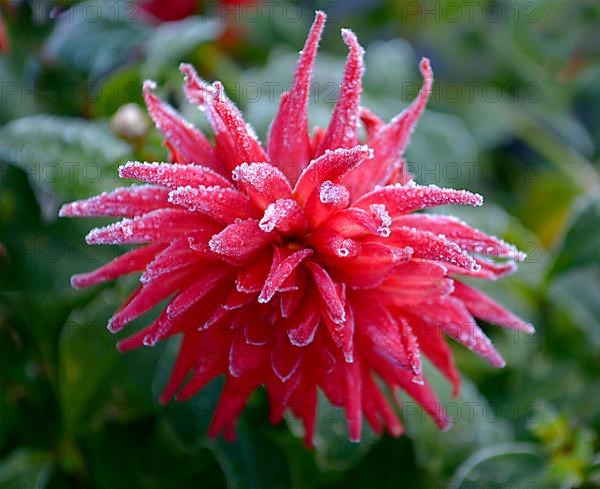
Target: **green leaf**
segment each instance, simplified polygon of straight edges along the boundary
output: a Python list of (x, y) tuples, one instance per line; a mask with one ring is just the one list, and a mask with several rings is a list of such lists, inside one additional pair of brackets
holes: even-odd
[(588, 342), (596, 348), (600, 347), (600, 303), (598, 299), (600, 295), (600, 267), (582, 268), (562, 274), (551, 284), (549, 293), (552, 303), (563, 310), (585, 335)]
[[(348, 427), (344, 410), (340, 408), (333, 406), (323, 394), (319, 391), (317, 416), (313, 441), (315, 448), (317, 465), (323, 471), (336, 470), (346, 470), (355, 465), (362, 460), (379, 437), (373, 432), (366, 422), (363, 423), (361, 443), (357, 443), (349, 441)], [(304, 436), (304, 428), (300, 421), (288, 415), (286, 419), (288, 426), (296, 436)]]
[(102, 430), (95, 431), (87, 440), (86, 460), (94, 487), (101, 489), (129, 489), (133, 488), (148, 489), (207, 487), (218, 489), (225, 488), (224, 478), (210, 450), (204, 449), (188, 453), (184, 451), (156, 418), (150, 417), (135, 422), (125, 423), (110, 423)]
[[(218, 377), (206, 386), (197, 394), (189, 400), (182, 402), (173, 401), (161, 408), (159, 412), (172, 433), (187, 452), (193, 452), (205, 446), (212, 450), (225, 475), (229, 489), (261, 488), (275, 489), (291, 487), (291, 477), (289, 464), (280, 447), (268, 437), (265, 430), (248, 421), (244, 413), (236, 426), (236, 440), (231, 442), (225, 441), (221, 438), (207, 439), (206, 432), (214, 414), (224, 381), (223, 377)], [(156, 371), (153, 388), (155, 397), (159, 396), (167, 381), (178, 351), (179, 341), (173, 339), (163, 354)]]
[(85, 307), (74, 311), (69, 317), (61, 334), (59, 346), (59, 375), (60, 397), (66, 431), (84, 430), (92, 424), (111, 419), (125, 420), (146, 414), (152, 410), (151, 379), (155, 359), (148, 349), (120, 355), (115, 346), (115, 337), (108, 332), (105, 327), (107, 320), (120, 305), (125, 296), (117, 290), (106, 289), (101, 292)]
[(283, 489), (292, 487), (292, 479), (289, 463), (280, 447), (268, 438), (260, 431), (242, 419), (236, 426), (237, 436), (236, 440), (232, 442), (225, 441), (221, 438), (208, 442), (208, 447), (212, 449), (226, 477), (228, 489), (244, 489), (248, 488)]
[(42, 489), (46, 487), (52, 470), (52, 457), (50, 453), (25, 449), (21, 449), (14, 452), (0, 462), (0, 487), (7, 488), (11, 487), (26, 489)]
[(407, 434), (413, 439), (417, 460), (420, 466), (432, 473), (441, 480), (466, 458), (479, 449), (496, 443), (512, 441), (513, 433), (508, 420), (502, 418), (493, 404), (482, 396), (471, 382), (463, 379), (460, 394), (457, 398), (452, 398), (449, 386), (446, 380), (426, 362), (426, 376), (439, 398), (440, 403), (437, 409), (442, 409), (453, 422), (451, 429), (446, 432), (441, 432), (419, 406), (411, 399), (403, 395), (407, 399), (403, 406), (403, 416), (406, 426)]
[[(172, 401), (166, 406), (158, 408), (160, 413), (170, 429), (180, 443), (188, 450), (193, 450), (205, 445), (206, 439), (206, 433), (216, 406), (224, 383), (222, 378), (217, 378), (211, 382), (192, 398), (183, 402)], [(163, 353), (158, 363), (153, 383), (153, 395), (157, 400), (166, 385), (175, 361), (179, 347), (179, 339), (173, 339)]]
[(151, 32), (150, 26), (141, 22), (137, 15), (138, 9), (135, 4), (121, 0), (103, 0), (83, 2), (66, 11), (59, 19), (52, 33), (47, 40), (44, 49), (44, 54), (48, 57), (58, 59), (75, 71), (86, 74), (93, 80), (122, 65), (129, 59), (132, 50), (140, 46)]
[(179, 62), (184, 60), (184, 57), (201, 43), (215, 39), (222, 33), (223, 25), (215, 20), (202, 17), (190, 17), (180, 21), (164, 23), (154, 29), (151, 36), (146, 45), (146, 58), (141, 69), (144, 77), (159, 78), (168, 67), (176, 67)]
[(0, 129), (0, 158), (18, 165), (27, 172), (32, 182), (43, 189), (51, 189), (68, 198), (87, 197), (92, 193), (113, 188), (116, 181), (116, 174), (113, 167), (131, 152), (129, 146), (112, 135), (107, 125), (101, 122), (92, 122), (81, 119), (44, 115), (38, 115), (14, 120)]
[(549, 273), (551, 277), (578, 267), (589, 266), (600, 266), (600, 234), (598, 230), (600, 226), (600, 200), (598, 196), (584, 198), (577, 203), (571, 223), (556, 256), (555, 261)]
[(489, 446), (481, 449), (474, 453), (457, 469), (448, 486), (457, 489), (467, 489), (475, 486), (482, 487), (540, 487), (543, 480), (545, 462), (542, 451), (538, 445), (527, 443), (505, 443)]

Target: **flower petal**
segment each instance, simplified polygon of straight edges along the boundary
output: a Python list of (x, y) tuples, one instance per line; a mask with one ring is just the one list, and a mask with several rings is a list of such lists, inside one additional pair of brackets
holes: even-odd
[(360, 208), (367, 209), (373, 204), (384, 204), (391, 217), (441, 205), (456, 204), (479, 206), (483, 205), (483, 198), (479, 195), (463, 190), (440, 188), (434, 185), (422, 186), (411, 183), (404, 185), (398, 184), (377, 188), (358, 199), (353, 205)]
[(165, 248), (165, 244), (153, 244), (134, 249), (116, 258), (97, 269), (93, 271), (72, 276), (71, 283), (73, 287), (78, 288), (86, 287), (114, 279), (127, 274), (135, 272), (143, 271), (147, 264), (159, 253)]
[(336, 182), (346, 173), (360, 164), (366, 159), (372, 157), (372, 151), (366, 146), (362, 145), (347, 149), (338, 149), (327, 151), (321, 156), (311, 161), (309, 165), (303, 170), (294, 189), (294, 196), (301, 204), (305, 203), (311, 193), (318, 188), (323, 182), (328, 181)]
[(279, 167), (292, 183), (296, 181), (302, 170), (309, 162), (312, 157), (312, 151), (308, 128), (307, 108), (312, 71), (320, 38), (324, 27), (326, 16), (323, 12), (317, 11), (315, 19), (297, 64), (292, 90), (282, 95), (279, 110), (270, 127), (267, 142), (267, 150), (270, 162)]
[(169, 192), (169, 202), (175, 205), (181, 206), (191, 212), (199, 212), (218, 222), (229, 224), (237, 219), (244, 219), (252, 217), (256, 214), (249, 205), (249, 200), (245, 195), (238, 191), (231, 188), (201, 186), (197, 187), (185, 186)]
[(156, 125), (164, 135), (167, 142), (185, 159), (177, 163), (192, 163), (204, 165), (218, 172), (223, 170), (212, 147), (204, 135), (181, 117), (174, 109), (159, 99), (152, 91), (156, 85), (151, 81), (145, 81), (143, 88), (144, 97), (149, 113)]
[(277, 238), (275, 234), (264, 232), (259, 226), (258, 220), (254, 219), (247, 219), (229, 225), (219, 233), (214, 235), (209, 241), (209, 245), (212, 251), (218, 254), (242, 260), (252, 257), (257, 251), (275, 241)]
[(389, 124), (380, 127), (367, 142), (374, 149), (374, 158), (364, 164), (361, 169), (348, 174), (344, 181), (351, 191), (353, 198), (359, 197), (376, 185), (386, 184), (394, 168), (394, 164), (400, 162), (413, 130), (424, 109), (432, 89), (433, 75), (428, 58), (422, 58), (420, 65), (420, 69), (424, 79), (424, 84), (415, 101), (400, 114), (391, 120)]
[(186, 164), (164, 163), (152, 163), (131, 161), (119, 167), (119, 177), (134, 179), (149, 183), (164, 186), (172, 189), (176, 189), (183, 186), (190, 186), (194, 187), (203, 186), (208, 186), (233, 187), (232, 183), (207, 166)]
[(152, 185), (134, 185), (126, 188), (119, 188), (109, 193), (105, 193), (83, 200), (73, 202), (63, 205), (59, 212), (59, 217), (134, 217), (162, 208), (174, 207), (168, 201), (168, 189)]
[(322, 155), (325, 151), (340, 148), (350, 148), (357, 145), (357, 131), (362, 78), (364, 71), (364, 64), (363, 60), (364, 50), (360, 45), (354, 33), (347, 29), (342, 29), (342, 37), (349, 48), (349, 52), (346, 62), (343, 80), (340, 89), (339, 97), (333, 112), (329, 126), (316, 154), (316, 156)]

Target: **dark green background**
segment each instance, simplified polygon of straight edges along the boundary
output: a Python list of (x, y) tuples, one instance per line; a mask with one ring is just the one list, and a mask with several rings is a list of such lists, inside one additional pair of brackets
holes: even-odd
[[(84, 3), (0, 2), (10, 35), (11, 53), (0, 55), (0, 309), (0, 488), (285, 488), (519, 488), (600, 487), (600, 205), (600, 4), (595, 0), (444, 0), (313, 2), (290, 4), (280, 1), (230, 12), (226, 28), (214, 3), (204, 4), (204, 15), (153, 27), (131, 17), (131, 4), (113, 1)], [(345, 50), (338, 29), (352, 27), (367, 50), (364, 104), (387, 118), (402, 110), (419, 89), (418, 58), (430, 56), (437, 81), (429, 106), (414, 135), (407, 157), (418, 181), (479, 191), (487, 198), (483, 209), (448, 209), (486, 231), (516, 243), (530, 255), (514, 276), (483, 287), (494, 297), (536, 325), (538, 334), (530, 337), (484, 325), (507, 360), (508, 367), (497, 371), (454, 344), (464, 384), (461, 396), (451, 401), (447, 384), (433, 371), (430, 376), (456, 426), (442, 434), (409, 402), (403, 410), (408, 435), (398, 440), (366, 433), (360, 446), (347, 442), (343, 414), (322, 402), (314, 452), (303, 448), (297, 421), (270, 427), (264, 393), (256, 392), (240, 422), (236, 443), (205, 439), (205, 430), (221, 384), (215, 382), (190, 402), (161, 407), (155, 402), (172, 364), (176, 343), (119, 355), (105, 326), (108, 318), (133, 285), (131, 280), (75, 292), (68, 283), (71, 274), (92, 269), (122, 250), (85, 247), (82, 237), (98, 221), (63, 221), (55, 216), (60, 204), (117, 186), (115, 168), (127, 159), (160, 160), (167, 157), (154, 128), (131, 140), (114, 132), (115, 113), (124, 103), (141, 103), (141, 81), (151, 77), (161, 85), (160, 93), (198, 125), (206, 126), (197, 110), (183, 102), (178, 62), (192, 62), (206, 79), (221, 79), (262, 137), (275, 110), (277, 97), (290, 80), (296, 57), (317, 6), (331, 14), (316, 69), (310, 116), (314, 124), (326, 125), (341, 75)], [(57, 23), (54, 14), (72, 5)]]

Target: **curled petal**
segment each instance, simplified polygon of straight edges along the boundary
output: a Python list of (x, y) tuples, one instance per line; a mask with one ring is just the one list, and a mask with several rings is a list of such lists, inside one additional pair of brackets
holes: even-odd
[(149, 113), (156, 125), (165, 136), (169, 146), (173, 147), (184, 160), (180, 163), (192, 163), (201, 164), (219, 172), (221, 171), (221, 167), (215, 154), (214, 150), (204, 135), (181, 117), (173, 108), (161, 101), (152, 91), (156, 85), (150, 81), (145, 81), (143, 89), (144, 97)]
[(304, 207), (308, 222), (313, 229), (323, 224), (337, 211), (347, 208), (350, 202), (350, 196), (348, 190), (342, 185), (333, 183), (328, 179), (311, 193)]
[(97, 269), (87, 273), (74, 275), (71, 279), (71, 283), (73, 287), (78, 288), (86, 287), (114, 279), (127, 274), (144, 270), (147, 264), (159, 253), (165, 248), (165, 244), (153, 244), (134, 249), (118, 257)]
[(265, 210), (264, 214), (259, 223), (259, 227), (265, 232), (269, 232), (276, 230), (283, 235), (299, 235), (306, 229), (306, 217), (304, 212), (294, 199), (280, 199), (275, 202), (270, 204)]
[(109, 193), (103, 193), (97, 196), (63, 205), (59, 212), (59, 217), (135, 217), (161, 208), (172, 207), (168, 200), (169, 190), (162, 187), (151, 185), (139, 185), (125, 188), (119, 188)]
[(409, 214), (398, 216), (395, 221), (395, 225), (413, 227), (438, 234), (442, 234), (457, 244), (462, 248), (471, 252), (492, 256), (515, 259), (521, 261), (525, 259), (526, 255), (518, 250), (513, 246), (495, 237), (473, 228), (462, 221), (452, 216), (429, 214)]
[(157, 254), (154, 258), (147, 266), (145, 271), (140, 278), (140, 283), (146, 283), (156, 279), (166, 274), (191, 265), (197, 262), (201, 256), (189, 246), (189, 241), (185, 238), (181, 238), (171, 242), (164, 250)]
[(512, 313), (498, 304), (489, 297), (483, 293), (458, 281), (455, 281), (455, 290), (453, 296), (461, 300), (472, 315), (477, 318), (512, 329), (523, 331), (530, 334), (535, 332), (533, 326)]
[(453, 297), (448, 297), (441, 300), (433, 305), (429, 305), (425, 308), (419, 304), (414, 306), (428, 321), (436, 322), (447, 335), (459, 342), (486, 360), (492, 365), (496, 367), (504, 367), (505, 362), (501, 356), (492, 345), (490, 340), (480, 328), (462, 303)]
[(424, 79), (424, 84), (415, 101), (406, 109), (387, 124), (379, 127), (367, 141), (374, 151), (374, 158), (364, 164), (360, 171), (354, 171), (345, 178), (344, 183), (348, 185), (354, 198), (358, 198), (374, 186), (386, 183), (394, 169), (394, 164), (402, 161), (402, 155), (408, 143), (413, 130), (424, 109), (432, 89), (433, 75), (428, 58), (422, 58), (420, 65), (420, 69)]
[(366, 194), (355, 202), (354, 206), (365, 209), (374, 204), (384, 204), (392, 217), (403, 214), (442, 205), (455, 204), (480, 206), (484, 203), (481, 195), (462, 190), (440, 188), (434, 185), (424, 186), (413, 184), (400, 185), (396, 184), (376, 189)]
[(330, 151), (326, 151), (323, 155), (312, 161), (303, 171), (294, 189), (294, 194), (297, 200), (301, 203), (305, 203), (311, 192), (318, 188), (320, 184), (328, 180), (334, 182), (338, 180), (351, 169), (356, 167), (364, 161), (372, 156), (372, 152), (368, 147), (363, 145), (354, 147), (349, 149), (338, 149)]
[(335, 283), (328, 273), (320, 266), (313, 262), (307, 262), (306, 264), (312, 276), (321, 298), (322, 302), (328, 311), (333, 321), (338, 324), (343, 324), (346, 320), (345, 302), (338, 289)]
[(350, 238), (347, 238), (335, 232), (328, 229), (320, 229), (311, 234), (309, 242), (326, 261), (328, 258), (341, 259), (345, 261), (358, 256), (361, 252), (361, 247), (360, 243)]
[(250, 207), (248, 198), (240, 192), (231, 188), (215, 187), (192, 187), (188, 186), (179, 188), (170, 192), (169, 197), (169, 202), (176, 205), (183, 207), (189, 211), (202, 213), (218, 222), (226, 223), (230, 223), (237, 219), (244, 219), (252, 217), (255, 214)]
[(275, 340), (271, 354), (271, 365), (276, 376), (283, 382), (289, 381), (299, 368), (304, 355), (304, 349), (290, 343), (285, 334), (276, 334)]
[(317, 156), (322, 154), (327, 150), (341, 148), (350, 148), (357, 145), (357, 132), (360, 98), (362, 87), (362, 76), (364, 72), (364, 65), (363, 61), (364, 51), (353, 32), (347, 29), (342, 29), (342, 36), (349, 49), (349, 53), (347, 59), (339, 97), (333, 112), (329, 126), (317, 153)]
[(382, 243), (372, 242), (361, 243), (361, 253), (343, 264), (332, 263), (330, 267), (336, 278), (354, 288), (367, 289), (376, 287), (386, 280), (390, 275), (394, 273), (398, 266), (409, 261), (413, 253), (413, 249), (408, 247), (404, 248)]
[(258, 220), (250, 219), (228, 225), (225, 229), (211, 238), (209, 244), (212, 251), (218, 254), (227, 256), (241, 260), (247, 259), (254, 255), (257, 251), (276, 240), (276, 234), (265, 232), (259, 227)]
[(118, 332), (127, 324), (151, 309), (153, 307), (185, 284), (190, 275), (190, 269), (184, 272), (174, 273), (161, 280), (148, 283), (139, 288), (130, 298), (128, 302), (111, 318), (108, 325), (108, 329), (112, 332)]
[(328, 221), (328, 227), (342, 235), (353, 238), (365, 237), (377, 234), (377, 223), (372, 214), (360, 208), (354, 207), (338, 212), (331, 217)]
[(446, 296), (454, 291), (454, 281), (446, 276), (447, 268), (442, 265), (432, 261), (416, 260), (412, 260), (409, 262), (401, 265), (395, 270), (395, 274), (385, 281), (381, 286), (382, 290), (388, 292), (388, 300), (395, 305), (403, 305), (408, 307), (413, 304), (420, 302), (426, 302), (438, 297)]
[(214, 232), (215, 227), (214, 223), (203, 216), (192, 214), (180, 209), (160, 209), (132, 219), (126, 219), (104, 227), (92, 229), (86, 237), (86, 243), (91, 244), (133, 244), (153, 242), (168, 242), (187, 234), (205, 232), (209, 233)]
[(460, 269), (464, 269), (468, 271), (478, 271), (481, 267), (466, 251), (461, 249), (457, 244), (447, 239), (442, 235), (437, 235), (428, 231), (424, 231), (414, 228), (398, 227), (394, 227), (391, 239), (396, 243), (413, 248), (413, 257), (439, 261), (452, 265)]
[(217, 148), (227, 168), (231, 170), (236, 166), (244, 162), (261, 161), (266, 161), (266, 155), (253, 131), (243, 119), (241, 112), (225, 94), (221, 82), (216, 82), (210, 85), (200, 79), (191, 65), (183, 64), (179, 68), (185, 75), (185, 93), (189, 101), (196, 104), (204, 111), (215, 134)]
[(289, 182), (283, 173), (276, 167), (268, 163), (244, 163), (234, 169), (232, 177), (258, 207), (264, 209), (271, 203), (281, 199), (290, 199), (292, 196), (292, 191)]
[(321, 321), (321, 315), (318, 307), (313, 301), (307, 300), (287, 322), (289, 324), (288, 337), (292, 344), (298, 346), (306, 346), (313, 342), (318, 327)]
[(259, 303), (265, 303), (269, 302), (276, 292), (282, 286), (285, 281), (304, 259), (313, 254), (312, 250), (307, 248), (295, 252), (277, 264), (273, 261), (273, 265), (266, 279), (258, 299)]
[(179, 293), (171, 302), (167, 308), (167, 316), (172, 319), (181, 315), (205, 296), (211, 291), (227, 276), (229, 271), (223, 268), (216, 268), (205, 272), (200, 271), (200, 277)]
[(308, 124), (307, 109), (312, 71), (320, 38), (324, 27), (326, 16), (323, 12), (318, 11), (297, 64), (293, 86), (290, 91), (282, 95), (279, 110), (270, 127), (267, 142), (267, 150), (269, 157), (269, 161), (278, 166), (291, 182), (295, 182), (303, 169), (308, 163), (313, 155), (308, 130)]
[(172, 189), (176, 189), (183, 186), (190, 186), (194, 187), (203, 186), (207, 186), (233, 187), (232, 183), (207, 166), (167, 163), (128, 162), (128, 163), (119, 167), (119, 177), (134, 179), (149, 183), (164, 186)]

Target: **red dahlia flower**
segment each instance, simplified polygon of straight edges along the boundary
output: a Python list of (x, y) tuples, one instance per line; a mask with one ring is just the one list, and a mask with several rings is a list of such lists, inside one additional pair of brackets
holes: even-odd
[[(408, 178), (402, 156), (416, 122), (424, 109), (432, 84), (432, 73), (427, 58), (420, 63), (425, 82), (415, 102), (387, 124), (360, 105), (363, 50), (350, 30), (341, 31), (349, 50), (339, 97), (328, 128), (310, 135), (307, 125), (307, 103), (311, 73), (326, 15), (318, 13), (300, 57), (291, 90), (283, 95), (264, 148), (217, 81), (211, 85), (201, 80), (190, 65), (183, 65), (186, 97), (206, 114), (214, 132), (214, 145), (153, 94), (153, 82), (145, 82), (144, 94), (150, 115), (163, 133), (172, 163), (130, 162), (120, 168), (120, 176), (146, 182), (63, 206), (60, 216), (121, 216), (124, 220), (90, 232), (86, 239), (89, 244), (143, 244), (94, 271), (72, 277), (74, 287), (89, 286), (130, 273), (142, 272), (139, 288), (109, 321), (109, 331), (116, 332), (166, 298), (170, 302), (152, 324), (119, 343), (122, 352), (178, 335), (182, 336), (179, 354), (161, 401), (190, 398), (215, 377), (222, 375), (227, 379), (208, 434), (234, 437), (234, 424), (252, 391), (263, 385), (271, 402), (271, 422), (280, 422), (286, 408), (303, 421), (309, 446), (314, 428), (318, 387), (334, 405), (344, 407), (352, 441), (360, 440), (363, 415), (377, 433), (385, 429), (396, 436), (404, 432), (387, 396), (403, 389), (425, 408), (442, 430), (450, 424), (422, 373), (422, 353), (459, 389), (459, 376), (444, 336), (455, 339), (499, 368), (505, 363), (473, 318), (529, 332), (532, 327), (495, 303), (492, 299), (459, 281), (462, 276), (494, 280), (516, 269), (512, 258), (524, 258), (513, 247), (449, 216), (414, 212), (443, 204), (482, 205), (482, 196), (466, 191), (416, 185)], [(358, 143), (358, 121), (365, 125), (366, 141)]]

